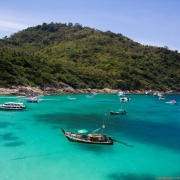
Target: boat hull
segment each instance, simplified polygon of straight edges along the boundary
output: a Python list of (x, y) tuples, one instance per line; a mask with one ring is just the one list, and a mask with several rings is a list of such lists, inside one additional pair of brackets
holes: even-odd
[(27, 100), (27, 102), (32, 103), (38, 103), (38, 100)]
[(0, 107), (1, 110), (21, 110), (26, 109), (26, 107), (20, 108), (10, 108), (4, 107)]
[(166, 104), (177, 105), (177, 103), (166, 102)]
[(88, 144), (92, 144), (105, 145), (113, 145), (113, 142), (97, 142), (84, 140), (74, 139), (67, 136), (66, 135), (67, 139), (71, 142), (74, 142)]
[(114, 112), (110, 111), (109, 113), (112, 115), (122, 115), (127, 113), (124, 112)]

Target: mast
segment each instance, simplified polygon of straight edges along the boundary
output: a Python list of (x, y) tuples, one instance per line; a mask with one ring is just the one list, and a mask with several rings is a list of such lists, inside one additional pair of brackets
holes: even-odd
[[(103, 134), (103, 130), (105, 127), (104, 122), (104, 118), (103, 116), (103, 120), (102, 129), (102, 136)], [(105, 115), (106, 117), (106, 114)]]

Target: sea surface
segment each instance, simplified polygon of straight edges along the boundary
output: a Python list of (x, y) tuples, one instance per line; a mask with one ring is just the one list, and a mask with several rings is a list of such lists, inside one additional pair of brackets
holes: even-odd
[[(165, 95), (166, 100), (159, 100), (156, 96), (150, 95), (127, 95), (131, 100), (125, 103), (120, 102), (118, 94), (98, 94), (93, 98), (87, 98), (85, 94), (73, 95), (78, 100), (70, 100), (66, 98), (70, 95), (49, 95), (41, 97), (39, 103), (29, 103), (24, 99), (19, 98), (15, 96), (0, 96), (0, 104), (7, 102), (23, 102), (27, 107), (25, 110), (15, 111), (0, 110), (0, 180), (83, 180), (140, 180), (145, 179), (149, 180), (170, 178), (174, 180), (180, 178), (180, 95)], [(103, 133), (117, 140), (113, 146), (93, 145), (75, 143), (68, 141), (60, 129), (76, 132), (81, 129), (87, 129), (89, 134), (94, 130), (102, 127), (104, 123), (106, 127)], [(115, 111), (123, 108), (127, 113), (124, 115), (108, 115), (108, 109)], [(179, 104), (175, 105), (169, 105), (164, 102), (175, 99)], [(99, 129), (98, 133), (103, 132)]]

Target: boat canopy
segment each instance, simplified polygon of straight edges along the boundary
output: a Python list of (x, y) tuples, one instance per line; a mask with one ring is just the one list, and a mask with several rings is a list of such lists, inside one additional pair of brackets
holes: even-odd
[(102, 136), (102, 134), (88, 134), (88, 137), (99, 138), (103, 137)]

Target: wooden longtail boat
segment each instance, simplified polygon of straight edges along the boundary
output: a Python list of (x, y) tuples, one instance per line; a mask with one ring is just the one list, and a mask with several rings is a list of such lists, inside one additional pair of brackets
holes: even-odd
[(107, 139), (106, 135), (98, 134), (89, 134), (87, 135), (78, 133), (68, 132), (64, 131), (66, 130), (61, 129), (64, 134), (69, 141), (74, 142), (82, 143), (91, 144), (109, 145), (113, 145), (114, 141), (111, 137), (108, 137)]

